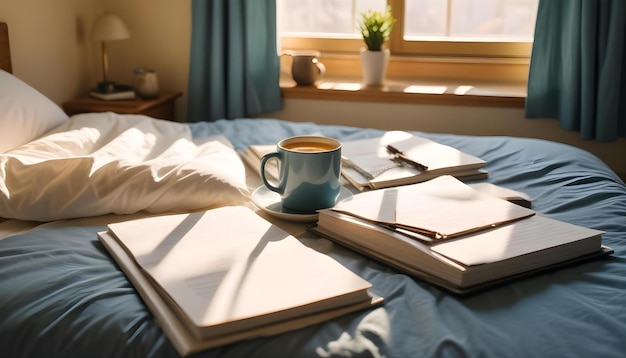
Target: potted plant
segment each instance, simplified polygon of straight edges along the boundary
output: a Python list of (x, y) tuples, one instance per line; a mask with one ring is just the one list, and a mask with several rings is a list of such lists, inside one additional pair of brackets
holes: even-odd
[(389, 49), (382, 46), (388, 41), (396, 20), (392, 15), (390, 6), (387, 6), (385, 13), (381, 12), (369, 10), (365, 12), (361, 13), (361, 21), (359, 24), (359, 28), (367, 48), (362, 48), (360, 53), (363, 74), (365, 84), (369, 86), (382, 86), (385, 77), (390, 54)]

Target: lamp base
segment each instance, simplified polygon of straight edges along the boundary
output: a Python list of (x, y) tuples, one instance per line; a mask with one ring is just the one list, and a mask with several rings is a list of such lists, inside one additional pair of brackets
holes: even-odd
[(102, 94), (108, 94), (124, 92), (134, 92), (133, 87), (129, 85), (122, 85), (112, 81), (103, 81), (98, 83), (96, 89), (93, 91)]
[(97, 92), (106, 94), (108, 93), (112, 93), (116, 91), (116, 83), (113, 81), (102, 81), (97, 84), (96, 90)]

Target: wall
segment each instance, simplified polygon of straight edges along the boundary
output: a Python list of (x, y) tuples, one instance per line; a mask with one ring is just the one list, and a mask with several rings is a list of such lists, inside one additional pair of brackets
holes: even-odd
[(88, 26), (93, 20), (93, 3), (88, 0), (1, 0), (0, 5), (0, 21), (8, 23), (14, 74), (58, 103), (73, 97), (78, 93), (88, 88), (90, 79), (87, 64), (91, 56), (88, 45)]
[[(132, 69), (139, 66), (157, 69), (161, 89), (187, 91), (189, 49), (191, 37), (191, 0), (1, 0), (0, 5), (0, 20), (9, 23), (15, 74), (58, 103), (88, 92), (101, 78), (100, 46), (89, 40), (89, 33), (94, 17), (106, 10), (120, 15), (129, 27), (131, 39), (109, 43), (110, 78), (122, 83), (132, 83)], [(501, 108), (453, 107), (420, 105), (338, 102), (290, 99), (285, 101), (284, 110), (267, 116), (289, 120), (352, 125), (388, 129), (413, 129), (422, 131), (480, 135), (508, 135), (533, 137), (553, 140), (581, 147), (600, 157), (616, 171), (626, 178), (626, 139), (606, 144), (580, 140), (577, 133), (561, 130), (555, 120), (525, 120), (522, 109)], [(186, 95), (177, 101), (177, 118), (186, 118)]]

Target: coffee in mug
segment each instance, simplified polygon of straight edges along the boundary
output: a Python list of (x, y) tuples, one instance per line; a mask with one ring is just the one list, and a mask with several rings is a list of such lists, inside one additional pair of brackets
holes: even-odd
[(285, 149), (292, 150), (298, 152), (320, 152), (332, 150), (337, 148), (333, 145), (325, 143), (309, 142), (296, 142), (294, 143), (289, 143), (285, 145)]
[[(340, 192), (341, 154), (341, 143), (333, 138), (321, 136), (298, 136), (281, 140), (277, 145), (277, 150), (266, 154), (261, 158), (260, 170), (263, 183), (267, 188), (281, 195), (281, 202), (284, 208), (299, 213), (313, 213), (317, 210), (334, 207)], [(268, 181), (265, 174), (265, 165), (270, 160), (279, 160), (279, 181), (276, 186)]]

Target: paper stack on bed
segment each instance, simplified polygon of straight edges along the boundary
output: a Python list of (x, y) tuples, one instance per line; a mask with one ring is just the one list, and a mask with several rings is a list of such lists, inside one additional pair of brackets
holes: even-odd
[(135, 286), (178, 351), (182, 355), (244, 339), (276, 334), (317, 323), (382, 302), (381, 298), (370, 293), (371, 284), (361, 278), (331, 258), (305, 246), (297, 239), (244, 207), (233, 206), (186, 214), (159, 216), (108, 225), (108, 232), (99, 232), (99, 237)]
[[(449, 146), (421, 137), (415, 136), (407, 132), (399, 131), (389, 131), (382, 137), (342, 142), (342, 154), (344, 158), (342, 174), (350, 183), (360, 190), (369, 188), (377, 189), (421, 182), (443, 175), (452, 175), (464, 181), (483, 179), (489, 175), (483, 168), (486, 164), (484, 160)], [(391, 145), (399, 150), (411, 160), (428, 168), (422, 169), (398, 160), (386, 149), (386, 145)]]
[(328, 210), (320, 211), (317, 225), (312, 230), (339, 243), (354, 249), (408, 273), (458, 293), (467, 293), (483, 289), (492, 285), (540, 270), (610, 253), (610, 249), (601, 246), (602, 232), (578, 226), (541, 216), (532, 210), (477, 191), (451, 176), (442, 176), (423, 183), (360, 193)]
[[(275, 143), (270, 145), (252, 145), (248, 147), (242, 152), (240, 153), (241, 157), (256, 173), (260, 175), (260, 164), (262, 156), (269, 152), (276, 151), (276, 147)], [(279, 168), (276, 160), (269, 160), (266, 165), (266, 173), (267, 177), (277, 181), (279, 177)]]
[[(464, 181), (484, 179), (488, 177), (488, 172), (482, 169), (486, 164), (484, 160), (446, 145), (402, 131), (391, 131), (385, 133), (382, 137), (342, 142), (342, 154), (343, 158), (342, 175), (349, 183), (360, 191), (367, 189), (377, 189), (421, 182), (443, 175), (452, 175)], [(258, 172), (261, 158), (265, 154), (276, 149), (276, 145), (251, 145), (241, 153), (242, 159)], [(428, 170), (422, 170), (400, 161), (394, 160), (394, 156), (385, 149), (386, 144), (392, 144), (410, 158), (427, 166)], [(269, 161), (266, 166), (266, 175), (270, 178), (277, 180), (279, 169), (275, 161)]]

